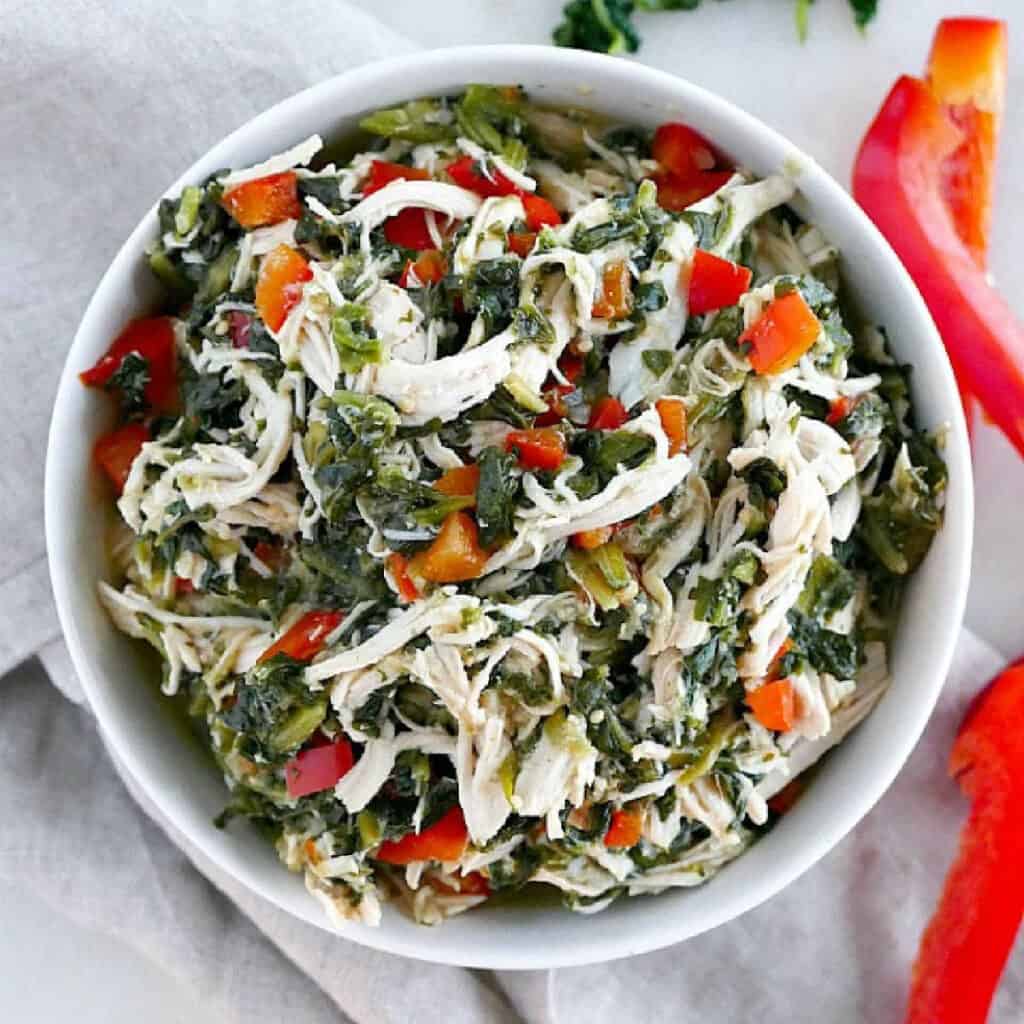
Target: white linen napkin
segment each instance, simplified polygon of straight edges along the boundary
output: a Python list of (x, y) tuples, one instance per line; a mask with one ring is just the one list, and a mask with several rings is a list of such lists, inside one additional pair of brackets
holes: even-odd
[[(188, 847), (135, 789), (130, 801), (85, 706), (59, 632), (49, 590), (42, 533), (43, 456), (52, 398), (69, 340), (101, 272), (150, 202), (187, 164), (240, 122), (287, 94), (359, 63), (411, 49), (411, 45), (350, 4), (253, 0), (243, 5), (138, 0), (120, 13), (95, 0), (64, 0), (59, 6), (8, 0), (0, 62), (0, 342), (6, 374), (0, 426), (0, 538), (0, 732), (0, 879), (37, 890), (60, 913), (127, 941), (190, 987), (226, 1022), (470, 1022), (662, 1021), (740, 1024), (778, 1017), (794, 1023), (897, 1020), (912, 957), (954, 848), (965, 805), (944, 771), (945, 756), (966, 700), (999, 666), (1001, 658), (969, 633), (963, 633), (949, 682), (924, 739), (891, 791), (855, 832), (817, 867), (756, 912), (682, 946), (606, 966), (504, 975), (425, 965), (370, 951), (298, 922), (241, 888)], [(1019, 956), (1003, 982), (992, 1021), (1024, 1019), (1024, 964)]]

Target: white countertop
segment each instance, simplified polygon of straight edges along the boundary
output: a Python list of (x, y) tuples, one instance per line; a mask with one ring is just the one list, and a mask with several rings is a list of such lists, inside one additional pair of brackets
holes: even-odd
[[(899, 0), (881, 0), (879, 18), (863, 40), (853, 28), (842, 0), (822, 0), (811, 9), (811, 35), (805, 47), (798, 46), (786, 4), (753, 0), (706, 4), (700, 11), (643, 16), (637, 20), (646, 40), (639, 58), (718, 91), (776, 127), (812, 154), (845, 185), (861, 133), (899, 72), (920, 73), (937, 19), (960, 12), (1001, 16), (1011, 21), (1010, 106), (1000, 159), (998, 217), (991, 261), (996, 276), (1010, 281), (1017, 251), (1012, 229), (1024, 219), (1024, 21), (1018, 0), (997, 0), (964, 5), (953, 0), (915, 0), (913, 19)], [(0, 886), (4, 922), (0, 934), (0, 1020), (100, 1024), (203, 1024), (212, 1020), (197, 996), (117, 939), (88, 932), (52, 913), (36, 896)], [(982, 425), (976, 443), (977, 512), (973, 578), (966, 623), (1009, 658), (1024, 651), (1020, 612), (1024, 581), (1024, 548), (1019, 535), (1020, 509), (1024, 507), (1024, 465), (996, 432)], [(546, 42), (562, 0), (438, 0), (428, 5), (418, 0), (354, 0), (397, 31), (426, 47), (463, 43)], [(1024, 293), (1017, 289), (1007, 295), (1024, 317)]]

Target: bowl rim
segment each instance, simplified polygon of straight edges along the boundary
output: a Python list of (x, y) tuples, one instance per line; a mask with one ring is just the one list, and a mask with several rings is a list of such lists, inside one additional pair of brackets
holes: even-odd
[[(938, 637), (933, 659), (936, 670), (919, 694), (920, 702), (883, 766), (851, 794), (841, 817), (741, 895), (706, 913), (697, 930), (667, 914), (662, 924), (639, 936), (620, 929), (595, 930), (579, 948), (516, 949), (508, 947), (431, 943), (431, 931), (421, 927), (413, 938), (381, 928), (331, 928), (313, 899), (308, 917), (263, 887), (255, 870), (231, 860), (209, 833), (196, 833), (181, 822), (174, 796), (148, 783), (140, 752), (145, 741), (111, 726), (117, 701), (104, 689), (76, 619), (72, 589), (73, 563), (62, 534), (63, 461), (59, 455), (59, 438), (76, 424), (68, 408), (71, 389), (79, 387), (75, 366), (109, 298), (124, 288), (142, 242), (150, 237), (158, 200), (147, 210), (118, 251), (95, 288), (68, 351), (53, 408), (47, 447), (44, 489), (45, 533), (51, 581), (60, 622), (75, 669), (112, 754), (165, 817), (215, 865), (247, 889), (293, 915), (370, 948), (436, 963), (484, 968), (519, 969), (578, 966), (652, 951), (708, 931), (762, 904), (813, 866), (858, 824), (891, 785), (920, 738), (950, 668), (967, 598), (973, 525), (973, 489), (966, 424), (959, 402), (948, 401), (947, 461), (967, 470), (955, 484), (962, 511), (954, 535), (946, 541), (954, 547), (944, 582), (954, 584), (943, 603), (948, 627)], [(646, 82), (673, 93), (681, 106), (701, 107), (711, 116), (730, 120), (739, 134), (760, 140), (800, 161), (801, 175), (811, 177), (830, 208), (869, 241), (884, 270), (906, 294), (920, 336), (928, 341), (948, 396), (957, 392), (953, 373), (940, 338), (921, 295), (892, 248), (848, 192), (814, 160), (777, 131), (727, 99), (679, 76), (620, 58), (541, 45), (501, 44), (450, 47), (401, 55), (366, 64), (307, 87), (260, 112), (208, 149), (162, 194), (175, 195), (221, 153), (234, 149), (267, 122), (279, 122), (309, 109), (329, 115), (324, 101), (338, 90), (373, 95), (373, 83), (403, 74), (410, 78), (412, 96), (418, 76), (447, 65), (486, 60), (502, 65), (524, 62), (556, 63), (577, 70), (580, 79), (599, 76), (607, 85), (641, 89)]]

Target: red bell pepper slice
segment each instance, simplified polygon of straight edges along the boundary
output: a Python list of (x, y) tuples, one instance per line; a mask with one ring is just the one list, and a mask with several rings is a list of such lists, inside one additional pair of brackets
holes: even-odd
[(574, 547), (583, 550), (594, 550), (611, 540), (615, 532), (615, 526), (605, 526), (573, 533), (570, 537), (570, 541)]
[(958, 1024), (983, 1024), (1024, 913), (1024, 830), (1019, 817), (1024, 788), (1019, 769), (1024, 760), (1024, 734), (1019, 726), (1024, 717), (1024, 662), (1019, 661), (999, 675), (978, 698), (966, 716), (951, 752), (949, 770), (973, 803), (962, 832), (958, 855), (948, 874), (937, 909), (924, 934), (914, 968), (906, 1024), (929, 1024), (949, 1021)]
[(362, 187), (362, 192), (365, 197), (379, 190), (394, 181), (401, 180), (430, 180), (430, 175), (427, 170), (391, 162), (374, 160), (371, 164), (369, 177)]
[(386, 239), (392, 244), (403, 248), (422, 251), (435, 248), (435, 242), (428, 228), (426, 219), (427, 211), (417, 207), (407, 207), (385, 221), (383, 228)]
[(688, 286), (688, 306), (690, 315), (698, 315), (734, 305), (749, 288), (752, 278), (752, 270), (697, 248), (692, 264)]
[(244, 228), (249, 229), (275, 224), (288, 219), (298, 219), (302, 213), (302, 206), (298, 196), (296, 175), (291, 170), (242, 183), (223, 194), (220, 205)]
[(889, 240), (919, 288), (939, 328), (957, 376), (978, 399), (1009, 440), (1024, 454), (1024, 331), (1006, 303), (991, 286), (970, 249), (963, 243), (946, 200), (945, 160), (963, 143), (963, 136), (926, 84), (906, 75), (896, 83), (864, 139), (854, 167), (853, 194)]
[(539, 232), (544, 226), (555, 226), (561, 224), (561, 216), (556, 208), (547, 200), (540, 196), (529, 193), (522, 193), (521, 197), (526, 215), (526, 222), (531, 232)]
[(443, 861), (456, 861), (465, 850), (468, 840), (468, 835), (461, 807), (455, 806), (433, 825), (419, 833), (411, 833), (396, 841), (384, 841), (373, 856), (378, 860), (395, 865), (406, 865), (413, 862), (430, 860)]
[[(934, 38), (928, 66), (928, 83), (931, 91), (963, 133), (963, 141), (943, 162), (944, 196), (958, 233), (980, 267), (986, 269), (994, 194), (996, 149), (1005, 100), (1007, 69), (1007, 36), (1005, 24), (995, 20), (975, 18), (949, 18), (940, 22)], [(965, 382), (957, 378), (970, 435), (976, 415), (975, 402)]]
[(315, 610), (305, 614), (282, 636), (261, 654), (258, 661), (263, 662), (278, 654), (285, 654), (298, 661), (309, 661), (322, 650), (330, 633), (340, 624), (344, 616), (342, 612), (335, 610)]
[(118, 494), (122, 492), (134, 461), (141, 450), (144, 443), (150, 440), (150, 434), (145, 425), (138, 423), (130, 423), (112, 432), (102, 436), (96, 441), (93, 450), (94, 460), (106, 474), (115, 488)]
[(604, 844), (607, 848), (620, 849), (626, 849), (635, 846), (639, 841), (642, 835), (643, 813), (639, 808), (621, 808), (613, 812), (609, 828), (604, 838)]
[(617, 430), (628, 420), (628, 412), (620, 401), (612, 396), (605, 396), (597, 401), (593, 406), (588, 424), (588, 428), (592, 430)]
[(474, 463), (464, 465), (446, 470), (433, 484), (434, 489), (448, 496), (471, 498), (474, 502), (480, 479), (480, 466)]
[(342, 737), (330, 743), (310, 747), (301, 751), (285, 765), (284, 770), (287, 792), (293, 799), (331, 788), (354, 766), (354, 757), (351, 745), (346, 738)]
[(255, 302), (258, 313), (270, 330), (276, 331), (283, 325), (293, 307), (301, 300), (304, 283), (312, 279), (312, 271), (302, 254), (290, 246), (281, 243), (262, 259), (255, 288)]
[(458, 185), (483, 197), (490, 197), (525, 194), (523, 190), (495, 168), (489, 168), (490, 173), (486, 176), (479, 168), (478, 162), (473, 157), (466, 155), (448, 165), (446, 170), (450, 178)]
[(113, 342), (105, 355), (92, 367), (78, 375), (83, 384), (92, 387), (104, 387), (116, 373), (125, 357), (134, 351), (148, 361), (149, 379), (144, 390), (144, 397), (150, 407), (157, 410), (168, 410), (174, 407), (177, 395), (176, 378), (177, 350), (172, 321), (167, 316), (133, 320)]
[(748, 358), (756, 374), (763, 375), (779, 374), (795, 365), (804, 354), (813, 346), (821, 331), (820, 322), (798, 291), (791, 291), (769, 303), (756, 321), (739, 336), (740, 346), (749, 345)]
[(507, 436), (505, 442), (505, 451), (516, 454), (520, 467), (530, 470), (557, 470), (566, 459), (566, 450), (563, 436), (558, 430), (550, 428), (512, 430)]

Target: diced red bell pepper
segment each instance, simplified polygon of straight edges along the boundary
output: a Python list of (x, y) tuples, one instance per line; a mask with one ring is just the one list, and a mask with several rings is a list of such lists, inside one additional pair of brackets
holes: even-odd
[(469, 464), (447, 470), (433, 485), (434, 489), (446, 495), (454, 497), (471, 497), (475, 499), (480, 477), (480, 467), (476, 464)]
[(177, 355), (174, 328), (171, 320), (165, 316), (133, 320), (113, 342), (105, 355), (93, 367), (79, 374), (81, 382), (90, 387), (104, 387), (119, 369), (124, 358), (133, 351), (147, 360), (149, 377), (143, 393), (147, 404), (153, 410), (167, 411), (175, 406), (177, 397), (176, 375)]
[(409, 560), (400, 553), (394, 552), (387, 557), (387, 564), (398, 590), (399, 597), (406, 603), (411, 603), (417, 600), (421, 595), (408, 573)]
[(784, 732), (793, 727), (796, 713), (794, 688), (789, 678), (764, 683), (756, 689), (747, 693), (746, 700), (758, 722), (766, 728), (775, 731)]
[(508, 245), (510, 251), (524, 259), (531, 253), (538, 235), (534, 232), (513, 232), (508, 235)]
[(328, 744), (309, 747), (301, 751), (285, 765), (284, 772), (288, 795), (294, 799), (331, 788), (350, 771), (354, 764), (354, 757), (351, 745), (346, 738), (341, 737)]
[(512, 430), (507, 436), (505, 442), (505, 451), (516, 454), (520, 466), (528, 470), (557, 470), (566, 459), (566, 450), (563, 436), (558, 430), (551, 428)]
[(532, 232), (539, 232), (544, 226), (555, 226), (561, 224), (561, 216), (556, 208), (548, 200), (538, 195), (524, 192), (521, 197), (524, 207), (527, 225)]
[(344, 616), (340, 610), (315, 610), (305, 614), (282, 636), (261, 654), (258, 661), (263, 662), (278, 654), (285, 654), (298, 661), (309, 661), (322, 650), (330, 633), (340, 624)]
[(407, 207), (385, 221), (383, 228), (386, 239), (392, 244), (403, 248), (422, 251), (434, 248), (435, 242), (429, 230), (426, 219), (427, 211), (417, 207)]
[(538, 428), (555, 426), (567, 418), (568, 410), (563, 398), (575, 391), (575, 385), (552, 384), (544, 390), (542, 396), (547, 404), (547, 411), (537, 416), (534, 421), (534, 426)]
[(699, 315), (736, 304), (749, 287), (752, 279), (752, 270), (697, 248), (692, 264), (688, 285), (688, 306), (690, 315)]
[(687, 426), (686, 407), (681, 399), (665, 398), (656, 401), (656, 408), (664, 431), (669, 441), (669, 455), (673, 456), (687, 449)]
[(439, 583), (450, 583), (463, 582), (480, 576), (488, 560), (488, 553), (480, 545), (476, 521), (467, 512), (457, 511), (447, 516), (438, 535), (427, 549), (418, 553), (410, 560), (409, 567), (414, 574), (428, 581)]
[(301, 300), (304, 283), (312, 279), (312, 271), (302, 254), (290, 246), (281, 244), (264, 256), (260, 266), (255, 289), (255, 302), (258, 313), (268, 328), (273, 331), (279, 330), (294, 306)]
[(658, 203), (663, 209), (673, 212), (680, 212), (717, 191), (725, 185), (733, 175), (731, 170), (698, 172), (684, 177), (665, 172), (658, 172), (651, 176), (658, 189)]
[(129, 423), (108, 434), (101, 436), (95, 443), (93, 450), (94, 461), (104, 470), (119, 495), (123, 490), (133, 463), (144, 445), (150, 438), (148, 429), (142, 423)]
[(191, 579), (184, 577), (176, 576), (174, 582), (174, 590), (176, 596), (188, 595), (195, 592), (195, 587)]
[(605, 396), (597, 401), (592, 408), (588, 424), (590, 430), (614, 430), (618, 429), (629, 420), (627, 411), (619, 399), (612, 396)]
[(593, 303), (592, 314), (595, 318), (608, 319), (621, 319), (629, 315), (632, 307), (632, 288), (630, 272), (625, 262), (615, 261), (605, 265), (603, 269), (601, 293)]
[(1024, 330), (1007, 304), (991, 286), (970, 249), (963, 242), (946, 201), (945, 160), (961, 146), (964, 137), (927, 86), (919, 80), (905, 76), (896, 83), (864, 139), (854, 167), (853, 194), (888, 239), (919, 288), (937, 324), (957, 375), (1013, 444), (1024, 454)]
[(958, 1024), (985, 1024), (994, 993), (1024, 915), (1024, 829), (1019, 821), (1024, 789), (1019, 767), (1024, 761), (1024, 662), (1019, 661), (997, 676), (970, 708), (951, 752), (949, 769), (971, 801), (971, 812), (962, 830), (958, 855), (947, 876), (940, 902), (923, 936), (913, 973), (906, 1024), (931, 1024), (949, 1021)]
[(652, 156), (665, 170), (675, 175), (684, 176), (711, 170), (716, 167), (717, 157), (710, 143), (700, 134), (685, 124), (671, 122), (663, 124), (656, 130), (652, 143)]
[(618, 849), (627, 849), (636, 845), (642, 836), (643, 812), (638, 808), (621, 808), (613, 812), (609, 828), (604, 838), (604, 844), (607, 848)]
[(439, 282), (443, 279), (447, 270), (447, 265), (443, 255), (438, 249), (429, 249), (420, 253), (415, 261), (407, 261), (398, 282), (401, 287), (406, 288), (410, 287), (414, 277), (417, 287)]
[(298, 196), (296, 175), (292, 170), (243, 183), (225, 192), (221, 199), (221, 205), (245, 230), (275, 224), (288, 219), (298, 219), (302, 212), (302, 206)]
[(374, 160), (371, 164), (370, 173), (362, 188), (364, 197), (377, 191), (394, 181), (401, 180), (413, 181), (418, 180), (430, 180), (430, 175), (427, 170), (396, 163)]
[(800, 293), (794, 290), (770, 302), (757, 320), (740, 335), (739, 344), (749, 346), (748, 358), (754, 371), (760, 375), (779, 374), (792, 367), (813, 346), (821, 331), (821, 324)]
[(396, 865), (405, 865), (418, 861), (453, 861), (462, 856), (468, 842), (468, 835), (461, 807), (455, 806), (433, 825), (419, 833), (411, 833), (396, 841), (384, 841), (374, 855), (377, 860)]
[(491, 197), (511, 195), (523, 195), (524, 191), (494, 167), (487, 176), (479, 168), (477, 162), (473, 157), (466, 155), (448, 165), (446, 170), (450, 178), (458, 185), (483, 197)]

